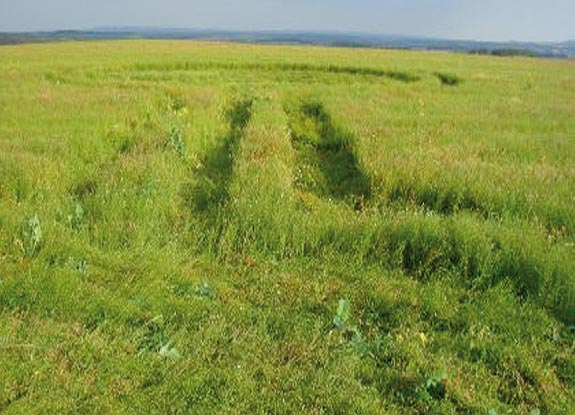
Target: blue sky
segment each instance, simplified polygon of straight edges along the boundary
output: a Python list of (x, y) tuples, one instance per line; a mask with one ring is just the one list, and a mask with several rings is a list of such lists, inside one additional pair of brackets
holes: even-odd
[(282, 30), (349, 31), (465, 39), (490, 40), (560, 40), (575, 39), (575, 0), (458, 0), (242, 0), (89, 0), (0, 0), (0, 31), (46, 30), (61, 29), (83, 29), (105, 26), (138, 26), (256, 30)]

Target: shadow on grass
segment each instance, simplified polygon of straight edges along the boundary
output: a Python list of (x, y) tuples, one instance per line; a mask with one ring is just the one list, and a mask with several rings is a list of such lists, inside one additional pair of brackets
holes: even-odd
[(352, 202), (356, 209), (360, 209), (364, 200), (368, 199), (371, 193), (369, 176), (363, 171), (356, 154), (355, 143), (355, 137), (334, 125), (333, 121), (322, 105), (316, 102), (304, 102), (294, 109), (287, 109), (290, 126), (292, 147), (296, 150), (296, 166), (295, 185), (301, 189), (312, 192), (321, 197), (329, 197)]
[(220, 207), (225, 203), (229, 196), (229, 187), (233, 173), (233, 167), (240, 140), (251, 117), (252, 98), (236, 101), (225, 113), (226, 119), (229, 125), (229, 131), (223, 139), (221, 144), (211, 150), (206, 156), (201, 167), (197, 172), (199, 179), (195, 186), (191, 189), (191, 201), (194, 212), (207, 212)]

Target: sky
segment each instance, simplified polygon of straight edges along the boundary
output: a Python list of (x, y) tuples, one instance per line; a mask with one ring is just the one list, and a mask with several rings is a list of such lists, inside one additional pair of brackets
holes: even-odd
[(238, 30), (288, 30), (358, 32), (458, 39), (487, 40), (559, 41), (575, 38), (575, 0), (314, 0), (50, 0), (0, 0), (0, 31), (25, 31), (71, 29), (87, 29), (99, 27), (136, 26), (171, 28), (192, 28)]

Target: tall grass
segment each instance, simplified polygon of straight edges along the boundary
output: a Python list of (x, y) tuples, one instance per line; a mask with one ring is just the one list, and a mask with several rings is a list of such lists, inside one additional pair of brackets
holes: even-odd
[(9, 413), (278, 413), (490, 413), (571, 413), (574, 406), (572, 345), (575, 318), (574, 171), (570, 161), (575, 150), (570, 138), (575, 130), (573, 72), (569, 62), (500, 59), (435, 53), (170, 42), (126, 42), (50, 44), (0, 47), (0, 239), (0, 410)]

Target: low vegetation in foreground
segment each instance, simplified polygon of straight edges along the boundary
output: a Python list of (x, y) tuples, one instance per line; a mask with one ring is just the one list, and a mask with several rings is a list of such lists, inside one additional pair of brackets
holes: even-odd
[(6, 46), (0, 50), (0, 412), (8, 414), (82, 413), (181, 414), (193, 413), (362, 414), (575, 414), (575, 69), (574, 62), (392, 51), (165, 41), (123, 41)]

